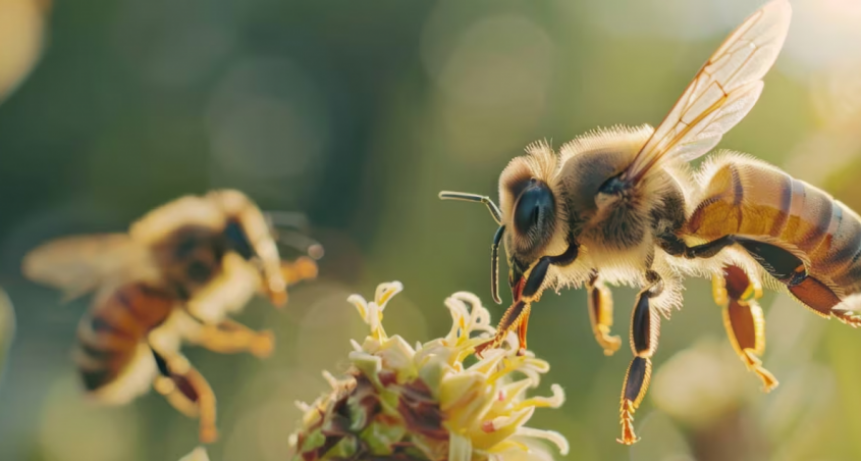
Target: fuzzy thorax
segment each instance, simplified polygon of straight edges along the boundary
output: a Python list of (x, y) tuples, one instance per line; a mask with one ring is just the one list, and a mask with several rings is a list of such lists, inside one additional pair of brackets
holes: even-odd
[[(676, 165), (669, 165), (646, 176), (634, 186), (615, 195), (601, 194), (601, 188), (607, 181), (623, 172), (652, 134), (654, 128), (645, 125), (633, 128), (619, 126), (587, 133), (563, 145), (558, 154), (545, 142), (530, 144), (525, 155), (513, 159), (502, 173), (499, 184), (500, 206), (507, 231), (505, 243), (509, 261), (528, 268), (541, 256), (563, 254), (572, 239), (581, 247), (576, 263), (566, 267), (551, 268), (545, 287), (580, 286), (594, 269), (598, 269), (606, 281), (640, 286), (642, 273), (647, 269), (655, 247), (655, 229), (672, 228), (684, 219), (685, 194), (686, 186), (690, 181), (686, 170)], [(512, 220), (518, 205), (519, 195), (530, 181), (539, 181), (548, 185), (553, 194), (553, 222), (534, 230), (530, 236), (513, 232)]]

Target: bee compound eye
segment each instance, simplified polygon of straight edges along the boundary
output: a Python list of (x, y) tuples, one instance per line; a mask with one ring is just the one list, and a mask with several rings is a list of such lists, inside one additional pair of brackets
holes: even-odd
[(521, 193), (516, 205), (513, 218), (515, 227), (520, 234), (528, 234), (533, 230), (548, 223), (554, 212), (554, 199), (552, 193), (547, 185), (542, 182), (535, 181)]
[(255, 256), (255, 251), (245, 231), (240, 223), (235, 220), (230, 220), (227, 224), (223, 232), (229, 247), (238, 253), (247, 260)]
[(204, 283), (212, 277), (214, 270), (211, 264), (202, 260), (193, 260), (187, 267), (187, 275), (190, 280), (196, 283)]

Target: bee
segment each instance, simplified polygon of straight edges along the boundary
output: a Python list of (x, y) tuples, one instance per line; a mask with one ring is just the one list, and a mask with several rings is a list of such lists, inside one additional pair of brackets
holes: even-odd
[[(179, 351), (184, 340), (221, 353), (249, 352), (261, 358), (270, 354), (275, 343), (271, 331), (255, 331), (228, 318), (242, 308), (257, 292), (265, 294), (274, 305), (281, 306), (287, 301), (287, 286), (317, 276), (315, 259), (305, 255), (293, 262), (283, 262), (279, 255), (274, 224), (246, 195), (234, 190), (216, 190), (202, 196), (186, 196), (155, 209), (131, 225), (127, 233), (73, 236), (45, 243), (25, 256), (22, 269), (27, 278), (65, 291), (67, 299), (95, 291), (90, 310), (79, 324), (74, 358), (87, 393), (104, 403), (124, 404), (154, 387), (180, 412), (200, 419), (200, 438), (205, 444), (216, 440), (216, 398), (209, 384)], [(307, 254), (322, 256), (322, 246), (305, 238)]]
[(499, 207), (487, 196), (441, 191), (440, 198), (484, 203), (499, 226), (491, 246), (492, 297), (498, 304), (498, 246), (505, 244), (513, 302), (500, 321), (497, 335), (475, 351), (498, 346), (509, 333), (516, 331), (524, 351), (531, 305), (548, 289), (585, 286), (588, 291), (588, 309), (594, 335), (608, 356), (621, 346), (621, 338), (611, 335), (613, 304), (607, 284), (626, 284), (641, 287), (631, 314), (630, 345), (634, 356), (623, 383), (620, 407), (622, 434), (618, 441), (629, 446), (637, 441), (632, 419), (647, 390), (662, 317), (668, 318), (672, 309), (681, 307), (682, 275), (712, 277), (716, 302), (723, 307), (724, 324), (733, 346), (745, 365), (761, 379), (765, 392), (774, 388), (778, 381), (762, 365), (760, 358), (764, 351), (764, 319), (757, 301), (764, 285), (785, 290), (814, 313), (858, 327), (861, 319), (851, 311), (861, 302), (861, 217), (829, 194), (759, 160), (730, 151), (711, 156), (694, 175), (686, 164), (708, 153), (752, 108), (763, 90), (763, 78), (776, 59), (788, 31), (792, 10), (787, 0), (773, 0), (745, 20), (709, 58), (658, 127), (618, 127), (587, 133), (562, 146), (558, 155), (545, 142), (534, 143), (506, 166), (499, 179)]

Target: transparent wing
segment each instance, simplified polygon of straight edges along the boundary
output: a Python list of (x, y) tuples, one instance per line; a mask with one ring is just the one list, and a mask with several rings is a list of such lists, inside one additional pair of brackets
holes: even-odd
[(662, 161), (673, 159), (689, 161), (705, 154), (717, 144), (724, 133), (731, 129), (752, 109), (762, 90), (763, 84), (762, 79), (773, 64), (785, 40), (791, 17), (791, 8), (788, 0), (774, 0), (747, 18), (725, 41), (703, 66), (672, 109), (641, 150), (625, 173), (625, 179), (636, 182), (648, 171)]
[(66, 298), (70, 299), (84, 294), (92, 290), (106, 279), (126, 271), (142, 254), (141, 248), (133, 243), (128, 234), (98, 234), (68, 237), (51, 241), (31, 251), (25, 256), (22, 266), (22, 272), (30, 280), (60, 289), (64, 292)]

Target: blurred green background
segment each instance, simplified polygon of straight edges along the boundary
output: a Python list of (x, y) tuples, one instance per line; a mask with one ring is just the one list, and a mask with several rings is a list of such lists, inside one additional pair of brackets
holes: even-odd
[[(210, 381), (218, 397), (221, 440), (209, 450), (213, 460), (283, 460), (299, 412), (292, 402), (312, 400), (327, 387), (320, 370), (343, 371), (350, 338), (361, 339), (367, 331), (345, 298), (356, 291), (370, 298), (378, 282), (400, 279), (407, 289), (387, 309), (386, 330), (416, 342), (445, 334), (450, 322), (442, 299), (459, 289), (477, 293), (490, 305), (488, 259), (494, 223), (479, 206), (439, 202), (435, 194), (443, 188), (495, 195), (497, 175), (530, 141), (547, 138), (557, 146), (597, 126), (658, 123), (702, 63), (732, 28), (762, 3), (757, 0), (445, 0), (441, 1), (365, 0), (74, 0), (50, 5), (48, 0), (0, 0), (0, 280), (15, 306), (18, 328), (0, 379), (0, 460), (47, 461), (175, 460), (195, 447), (197, 427), (153, 392), (123, 408), (94, 407), (82, 398), (70, 357), (77, 321), (88, 306), (85, 299), (61, 306), (59, 293), (23, 281), (18, 270), (24, 252), (48, 239), (66, 234), (121, 230), (143, 213), (176, 197), (219, 187), (240, 188), (266, 209), (305, 211), (327, 250), (319, 280), (294, 289), (287, 309), (275, 312), (263, 299), (251, 303), (239, 319), (254, 327), (277, 331), (277, 352), (266, 361), (187, 348), (187, 354)], [(663, 325), (652, 388), (636, 418), (641, 442), (630, 449), (618, 444), (618, 396), (631, 354), (625, 345), (614, 357), (604, 358), (590, 331), (583, 292), (547, 293), (532, 314), (529, 346), (554, 366), (545, 382), (562, 384), (569, 398), (562, 410), (540, 410), (529, 425), (559, 430), (572, 442), (571, 460), (861, 460), (860, 333), (836, 322), (825, 322), (780, 294), (766, 296), (768, 349), (764, 361), (782, 385), (768, 396), (732, 352), (706, 280), (690, 280), (684, 309)], [(789, 38), (756, 108), (720, 145), (751, 153), (833, 193), (858, 211), (861, 207), (861, 5), (857, 0), (792, 0), (795, 12)], [(616, 333), (626, 337), (634, 290), (616, 289)], [(11, 333), (11, 312), (0, 313), (0, 354)], [(496, 320), (503, 307), (489, 306)]]

